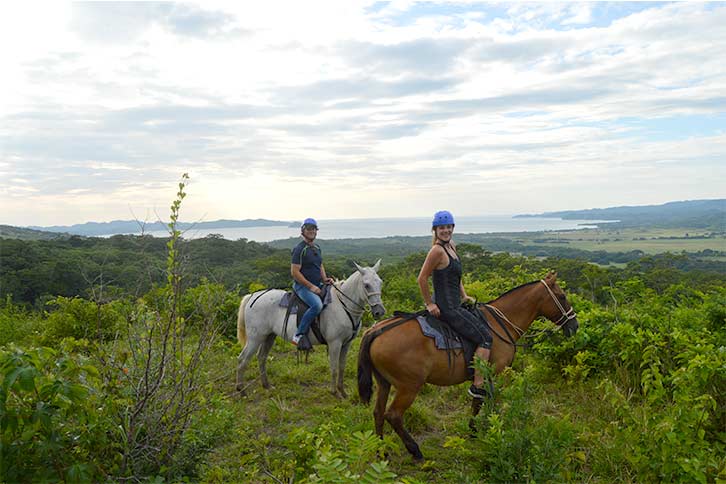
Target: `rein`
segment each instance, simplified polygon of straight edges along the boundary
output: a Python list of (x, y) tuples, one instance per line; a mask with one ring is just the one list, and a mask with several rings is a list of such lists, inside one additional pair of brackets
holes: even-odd
[[(337, 286), (333, 284), (333, 288), (341, 295), (356, 306), (361, 311), (354, 316), (350, 313), (352, 312), (340, 297), (338, 295), (338, 299), (342, 306), (351, 323), (351, 328), (353, 332), (349, 341), (351, 341), (355, 336), (362, 322), (362, 315), (366, 310), (366, 306), (359, 303), (346, 294)], [(370, 297), (376, 295), (380, 295), (382, 292), (365, 292), (370, 305)], [(360, 318), (357, 324), (355, 322), (355, 318)]]
[[(509, 340), (501, 336), (491, 325), (490, 328), (501, 340), (510, 345), (516, 347), (528, 347), (532, 345), (517, 343), (509, 332), (503, 322), (505, 322), (518, 333), (519, 337), (524, 336), (525, 330), (523, 330), (509, 320), (501, 310), (489, 304), (480, 304), (485, 307), (504, 330), (507, 335)], [(541, 279), (540, 281), (548, 291), (548, 293), (561, 313), (561, 317), (554, 323), (559, 329), (572, 319), (576, 318), (576, 314), (572, 306), (567, 312), (563, 307), (545, 281)], [(553, 330), (545, 329), (537, 333), (527, 336), (527, 338), (535, 338), (542, 334), (551, 334)]]
[[(482, 304), (490, 313), (494, 319), (502, 328), (506, 334), (507, 338), (505, 338), (493, 327), (487, 321), (487, 325), (492, 332), (501, 340), (510, 345), (515, 347), (527, 347), (527, 344), (517, 343), (515, 339), (514, 339), (504, 323), (504, 320), (517, 331), (521, 337), (522, 330), (510, 322), (499, 309), (488, 304)], [(484, 318), (485, 322), (486, 318)]]

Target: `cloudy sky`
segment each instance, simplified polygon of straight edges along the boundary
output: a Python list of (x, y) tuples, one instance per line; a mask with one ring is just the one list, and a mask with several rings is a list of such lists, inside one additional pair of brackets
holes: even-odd
[(509, 214), (726, 197), (726, 3), (548, 3), (272, 1), (226, 3), (3, 3), (0, 13), (0, 225), (48, 225), (165, 216), (182, 172), (192, 177), (182, 211), (182, 220), (265, 218), (279, 219), (426, 216), (441, 208), (459, 215)]

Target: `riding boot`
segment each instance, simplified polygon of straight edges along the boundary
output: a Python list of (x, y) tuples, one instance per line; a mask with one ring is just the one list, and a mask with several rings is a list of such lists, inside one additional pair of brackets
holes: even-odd
[(472, 384), (468, 390), (468, 395), (476, 399), (485, 400), (483, 399), (492, 398), (489, 392), (486, 388), (482, 387), (478, 387)]
[(307, 334), (303, 335), (302, 335), (297, 345), (298, 352), (299, 351), (308, 351), (312, 349), (312, 345), (309, 338), (308, 338)]

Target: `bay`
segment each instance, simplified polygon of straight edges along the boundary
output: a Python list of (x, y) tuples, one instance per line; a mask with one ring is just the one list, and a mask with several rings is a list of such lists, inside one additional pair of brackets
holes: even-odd
[[(320, 229), (318, 235), (319, 239), (346, 239), (379, 238), (394, 236), (425, 236), (430, 234), (431, 219), (426, 217), (406, 218), (318, 219)], [(595, 223), (604, 221), (582, 220), (566, 220), (555, 218), (515, 218), (505, 215), (457, 217), (455, 233), (489, 233), (530, 232), (595, 228)], [(265, 242), (299, 236), (300, 230), (296, 227), (273, 226), (271, 227), (246, 227), (202, 229), (190, 228), (183, 232), (183, 237), (188, 239), (204, 237), (211, 234), (217, 234), (228, 240), (247, 239), (251, 241)], [(147, 233), (157, 237), (169, 236), (165, 231), (152, 231)]]

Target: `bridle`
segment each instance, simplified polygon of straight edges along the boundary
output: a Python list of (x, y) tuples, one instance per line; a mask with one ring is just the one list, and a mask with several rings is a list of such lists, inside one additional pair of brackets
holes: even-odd
[[(353, 335), (355, 335), (361, 323), (363, 314), (367, 309), (365, 305), (362, 305), (343, 292), (336, 284), (332, 284), (332, 287), (339, 293), (338, 299), (342, 306), (352, 325)], [(382, 295), (381, 291), (365, 291), (365, 287), (364, 289), (368, 305), (371, 306), (371, 297)], [(350, 314), (354, 311), (350, 309), (340, 297), (340, 295), (355, 305), (359, 311), (356, 311), (354, 315)], [(355, 319), (359, 320), (357, 324), (355, 323)]]
[[(501, 323), (500, 319), (505, 322), (517, 333), (519, 338), (526, 332), (510, 321), (501, 310), (489, 304), (481, 304), (494, 314), (495, 319), (501, 324), (509, 338), (509, 342), (490, 326), (490, 329), (502, 340), (514, 346), (527, 346), (516, 343), (505, 326)], [(560, 318), (554, 324), (560, 329), (571, 320), (576, 318), (576, 314), (572, 307), (566, 311), (554, 293), (543, 279), (539, 280), (547, 290), (548, 293), (561, 313)], [(546, 332), (546, 329), (541, 332)], [(532, 335), (533, 337), (538, 335)]]
[(547, 290), (556, 305), (560, 311), (561, 315), (560, 319), (553, 324), (561, 328), (565, 324), (571, 320), (576, 318), (576, 314), (572, 306), (567, 312), (563, 307), (553, 292), (544, 280), (540, 280)]

